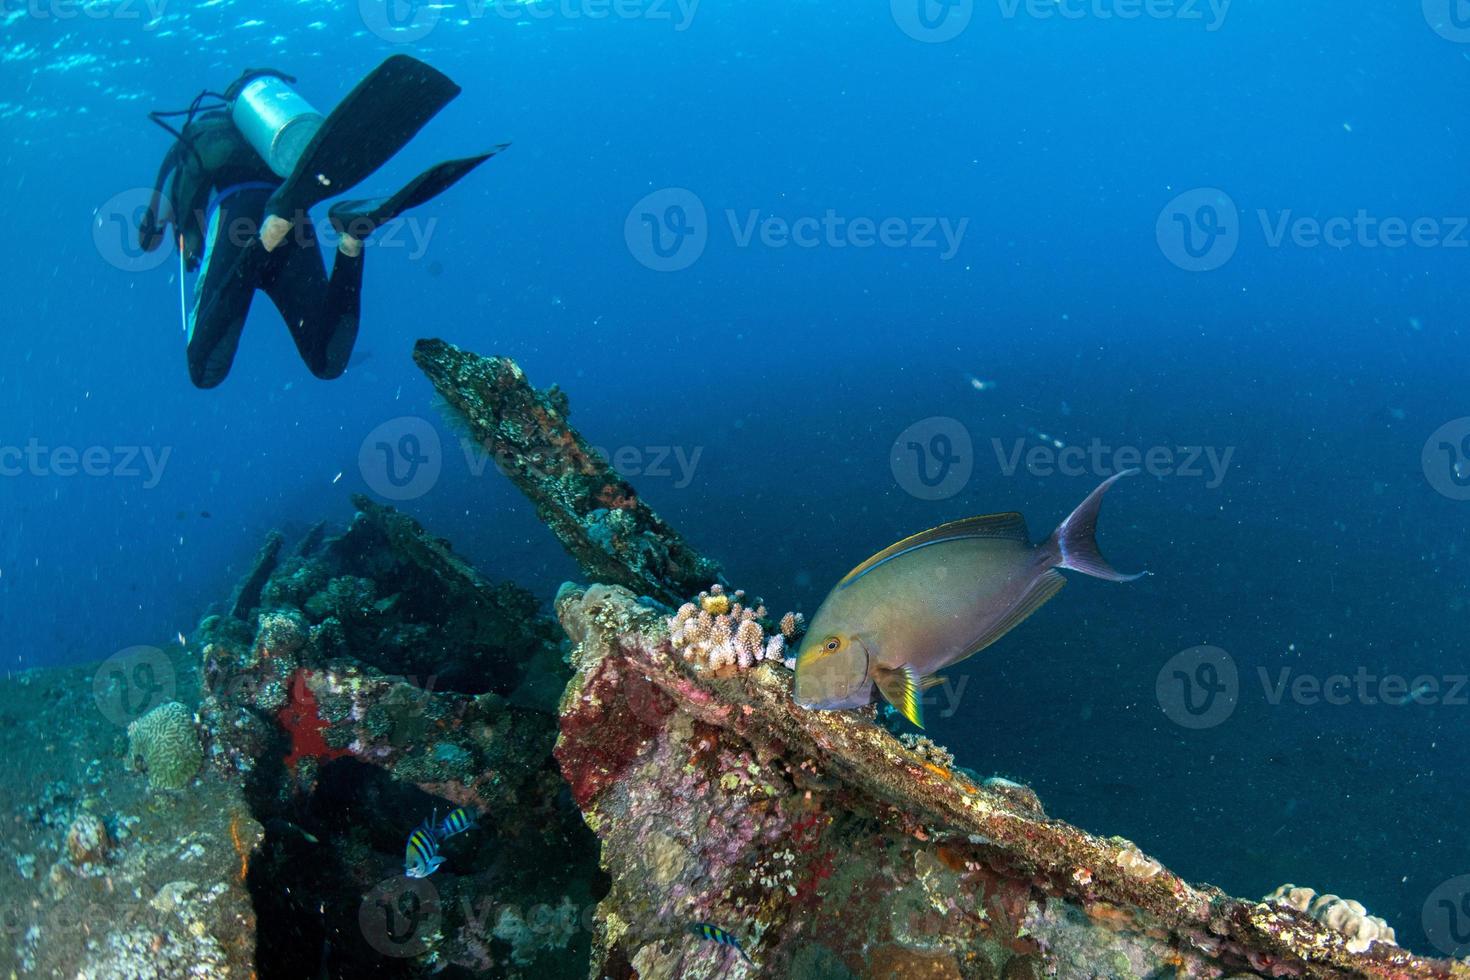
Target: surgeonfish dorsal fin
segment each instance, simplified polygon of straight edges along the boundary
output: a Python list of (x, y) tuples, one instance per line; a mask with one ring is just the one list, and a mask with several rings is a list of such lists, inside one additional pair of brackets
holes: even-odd
[(921, 692), (924, 687), (924, 682), (915, 666), (905, 664), (902, 668), (877, 670), (875, 678), (881, 693), (904, 717), (917, 727), (923, 729)]
[(880, 565), (910, 551), (930, 545), (953, 540), (982, 538), (1008, 540), (1029, 544), (1028, 532), (1022, 515), (1016, 512), (976, 516), (948, 523), (905, 538), (874, 555), (853, 569), (838, 583), (837, 588), (849, 586), (863, 575)]

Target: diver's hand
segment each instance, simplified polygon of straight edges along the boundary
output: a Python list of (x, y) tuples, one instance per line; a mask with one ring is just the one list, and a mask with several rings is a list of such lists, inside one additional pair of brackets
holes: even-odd
[(159, 226), (150, 211), (139, 226), (138, 235), (139, 245), (144, 252), (152, 252), (160, 246), (164, 238), (163, 228)]
[(277, 215), (268, 215), (261, 230), (260, 238), (267, 252), (274, 251), (285, 239), (291, 228), (291, 222)]

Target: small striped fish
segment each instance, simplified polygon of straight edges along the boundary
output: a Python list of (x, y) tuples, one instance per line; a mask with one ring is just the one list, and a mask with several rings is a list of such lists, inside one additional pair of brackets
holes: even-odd
[(689, 926), (689, 931), (695, 935), (705, 940), (734, 948), (746, 963), (753, 963), (736, 937), (727, 931), (715, 925), (708, 923), (695, 923)]
[(437, 831), (437, 837), (441, 842), (456, 834), (479, 827), (475, 815), (462, 806), (450, 812), (439, 825)]
[(410, 833), (406, 846), (405, 863), (405, 875), (412, 878), (424, 878), (429, 876), (445, 862), (445, 858), (438, 854), (439, 841), (435, 833), (432, 817)]

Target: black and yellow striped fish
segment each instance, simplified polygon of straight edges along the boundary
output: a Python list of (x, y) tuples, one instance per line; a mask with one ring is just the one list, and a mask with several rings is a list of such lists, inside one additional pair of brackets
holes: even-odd
[(475, 815), (466, 808), (460, 807), (450, 812), (439, 825), (437, 831), (437, 837), (441, 842), (458, 833), (479, 827)]
[(689, 931), (702, 939), (734, 948), (746, 963), (752, 963), (751, 959), (745, 952), (738, 939), (727, 931), (715, 925), (708, 923), (694, 923), (689, 926)]
[(405, 855), (405, 875), (412, 878), (424, 878), (430, 875), (446, 861), (438, 852), (439, 842), (432, 827), (432, 821), (426, 821), (409, 834)]

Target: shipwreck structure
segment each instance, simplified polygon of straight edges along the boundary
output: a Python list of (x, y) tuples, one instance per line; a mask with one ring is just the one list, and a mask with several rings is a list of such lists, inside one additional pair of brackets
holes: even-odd
[[(927, 740), (894, 737), (867, 712), (808, 712), (793, 705), (783, 643), (799, 625), (728, 589), (718, 565), (657, 516), (572, 427), (564, 394), (534, 389), (514, 363), (423, 340), (414, 356), (461, 424), (488, 450), (584, 572), (548, 604), (512, 583), (490, 581), (409, 516), (361, 497), (346, 529), (315, 528), (295, 542), (272, 534), (233, 593), (181, 644), (110, 672), (23, 675), (9, 685), (30, 713), (7, 707), (9, 739), (49, 724), (52, 743), (86, 746), (48, 789), (13, 764), (0, 786), (42, 798), (12, 845), (16, 875), (7, 965), (17, 974), (93, 977), (515, 977), (641, 980), (762, 977), (832, 980), (1229, 977), (1470, 978), (1470, 964), (1415, 956), (1351, 902), (1314, 915), (1320, 899), (1286, 889), (1272, 901), (1243, 900), (1180, 879), (1125, 839), (1098, 837), (1050, 817), (1027, 787), (976, 777)], [(416, 824), (458, 805), (477, 813), (480, 826), (443, 843), (444, 868), (427, 879), (403, 876), (405, 836)], [(126, 729), (82, 708), (92, 696), (136, 709)], [(129, 682), (167, 677), (167, 699), (127, 700)], [(743, 952), (691, 932), (691, 923), (711, 923), (738, 937)]]

